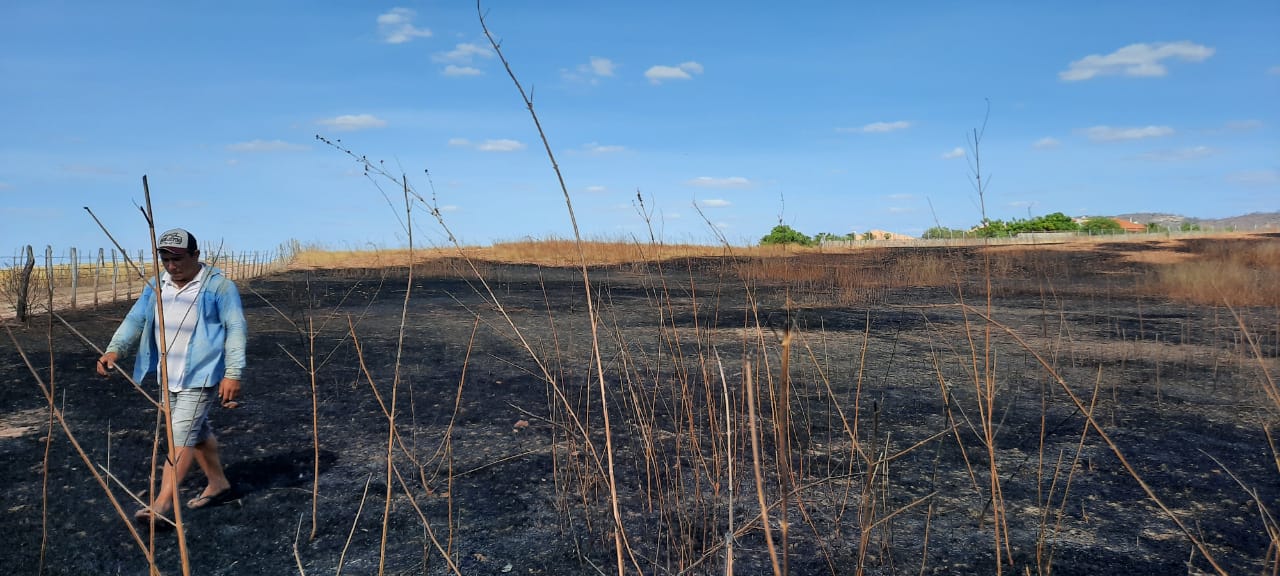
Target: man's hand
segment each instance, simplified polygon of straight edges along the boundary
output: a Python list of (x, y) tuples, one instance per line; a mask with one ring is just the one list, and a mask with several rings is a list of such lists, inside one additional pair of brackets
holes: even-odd
[(235, 379), (227, 378), (223, 378), (220, 383), (219, 388), (219, 395), (223, 408), (234, 408), (239, 405), (235, 400), (239, 393), (240, 387), (240, 381)]
[(115, 364), (118, 357), (117, 353), (113, 352), (107, 352), (98, 359), (96, 366), (96, 372), (100, 375), (106, 377), (110, 376), (111, 371), (115, 369)]

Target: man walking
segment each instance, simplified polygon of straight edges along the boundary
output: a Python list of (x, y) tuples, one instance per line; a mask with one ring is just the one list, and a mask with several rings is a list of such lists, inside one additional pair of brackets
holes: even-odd
[(164, 232), (156, 243), (165, 272), (160, 279), (159, 297), (163, 312), (163, 325), (157, 322), (157, 292), (150, 282), (117, 330), (96, 368), (99, 374), (108, 376), (118, 360), (137, 346), (138, 351), (133, 370), (134, 380), (140, 383), (150, 372), (159, 375), (161, 349), (158, 339), (165, 338), (167, 388), (174, 451), (165, 462), (160, 490), (153, 498), (149, 507), (138, 510), (134, 520), (147, 523), (153, 513), (165, 517), (171, 510), (175, 492), (195, 461), (204, 473), (208, 483), (200, 495), (186, 502), (192, 510), (230, 501), (235, 495), (221, 464), (217, 440), (208, 421), (209, 410), (216, 397), (228, 408), (238, 395), (245, 362), (247, 330), (238, 287), (217, 268), (200, 262), (197, 239), (187, 230), (175, 229)]

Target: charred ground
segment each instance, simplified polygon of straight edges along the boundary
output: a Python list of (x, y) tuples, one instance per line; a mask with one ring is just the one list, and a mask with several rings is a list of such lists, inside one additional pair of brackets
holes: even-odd
[[(1263, 427), (1279, 423), (1263, 394), (1261, 366), (1276, 366), (1276, 309), (1237, 308), (1264, 357), (1260, 364), (1227, 309), (1173, 302), (1142, 292), (1148, 266), (1127, 259), (1128, 245), (1084, 251), (1042, 251), (993, 263), (976, 248), (802, 255), (779, 265), (804, 281), (779, 281), (743, 260), (697, 259), (593, 269), (591, 278), (613, 450), (613, 472), (631, 572), (723, 574), (731, 517), (735, 574), (764, 574), (771, 570), (753, 468), (746, 382), (759, 386), (756, 436), (774, 549), (781, 550), (781, 496), (786, 493), (790, 573), (806, 574), (995, 573), (988, 451), (983, 444), (976, 381), (994, 381), (997, 467), (1008, 529), (1007, 573), (1105, 574), (1174, 573), (1212, 569), (1184, 534), (1142, 489), (1066, 392), (1083, 401), (1133, 468), (1228, 572), (1257, 573), (1276, 560), (1258, 506), (1274, 511), (1280, 498), (1280, 473)], [(386, 574), (451, 573), (441, 548), (462, 574), (587, 574), (616, 572), (603, 414), (582, 277), (576, 270), (497, 264), (481, 266), (487, 288), (453, 261), (416, 267), (406, 309), (407, 270), (296, 270), (241, 286), (251, 328), (250, 367), (241, 407), (214, 414), (230, 476), (242, 496), (230, 505), (184, 514), (194, 574), (283, 574), (377, 573), (380, 563), (387, 488), (388, 413), (394, 401), (397, 429), (385, 558)], [(145, 574), (146, 560), (60, 427), (51, 434), (45, 507), (46, 402), (14, 344), (0, 347), (0, 449), (5, 573), (36, 574), (41, 561), (49, 574)], [(94, 464), (134, 491), (146, 488), (157, 413), (119, 376), (106, 381), (91, 373), (96, 353), (58, 322), (41, 317), (13, 332)], [(940, 254), (953, 264), (955, 282), (918, 285), (884, 275), (896, 260)], [(91, 341), (103, 346), (128, 308), (120, 305), (62, 316)], [(316, 537), (310, 539), (315, 462), (309, 353), (314, 349), (319, 450)], [(174, 534), (157, 535), (157, 561), (165, 573), (181, 573)], [(791, 335), (788, 412), (780, 412), (782, 339)], [(996, 325), (986, 346), (986, 278), (991, 278), (991, 317), (1023, 338), (1025, 347)], [(784, 429), (791, 480), (779, 475)], [(200, 489), (197, 473), (184, 490)]]

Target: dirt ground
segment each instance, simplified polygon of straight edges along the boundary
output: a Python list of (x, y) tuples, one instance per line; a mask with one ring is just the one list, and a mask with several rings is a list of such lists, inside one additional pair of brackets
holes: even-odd
[[(483, 267), (484, 281), (443, 263), (416, 269), (406, 308), (406, 270), (294, 270), (241, 285), (252, 334), (242, 405), (213, 414), (237, 501), (183, 515), (194, 574), (617, 574), (609, 476), (615, 479), (628, 574), (725, 574), (731, 541), (733, 574), (770, 574), (772, 543), (794, 574), (995, 574), (997, 525), (1005, 528), (1000, 558), (1004, 574), (1183, 574), (1215, 571), (1185, 532), (1202, 544), (1225, 573), (1256, 574), (1275, 569), (1276, 554), (1263, 517), (1280, 509), (1280, 466), (1264, 429), (1279, 436), (1280, 418), (1263, 389), (1277, 371), (1277, 309), (1237, 309), (1263, 357), (1260, 361), (1227, 308), (1173, 303), (1141, 294), (1145, 265), (1120, 246), (1088, 252), (1048, 251), (994, 279), (989, 355), (982, 282), (833, 292), (823, 286), (741, 279), (739, 261), (695, 259), (594, 269), (591, 276), (600, 349), (598, 372), (581, 274), (576, 270), (490, 263)], [(64, 431), (56, 425), (49, 441), (47, 401), (7, 333), (0, 345), (0, 540), (0, 573), (146, 574), (148, 561)], [(93, 375), (94, 350), (60, 323), (43, 317), (11, 329), (94, 466), (120, 481), (110, 489), (130, 514), (137, 506), (123, 490), (146, 491), (157, 412), (122, 378)], [(102, 347), (129, 307), (124, 303), (62, 316), (91, 342)], [(799, 258), (818, 267), (876, 270), (895, 252), (809, 255)], [(157, 563), (164, 574), (182, 573), (174, 531), (156, 535)], [(397, 433), (388, 507), (388, 416), (394, 406)], [(984, 444), (983, 412), (990, 405), (994, 451)], [(319, 450), (314, 449), (311, 357), (315, 357), (315, 411)], [(1088, 423), (1075, 396), (1092, 414), (1114, 449)], [(991, 499), (992, 453), (1002, 498)], [(200, 491), (202, 478), (193, 473), (183, 494)], [(310, 538), (317, 460), (316, 535)], [(760, 519), (760, 492), (769, 506), (766, 532)], [(972, 262), (977, 252), (951, 250), (950, 257)], [(757, 409), (748, 409), (747, 383), (754, 383)], [(986, 404), (974, 381), (997, 391)], [(784, 354), (791, 385), (781, 385)]]

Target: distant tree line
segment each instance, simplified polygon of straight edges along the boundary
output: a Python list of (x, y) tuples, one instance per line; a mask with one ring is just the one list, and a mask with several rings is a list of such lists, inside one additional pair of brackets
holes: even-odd
[(954, 229), (938, 226), (932, 227), (925, 231), (922, 237), (928, 239), (953, 238), (993, 238), (1014, 236), (1021, 233), (1052, 232), (1086, 232), (1090, 234), (1119, 234), (1125, 232), (1118, 221), (1108, 217), (1095, 217), (1089, 218), (1080, 223), (1060, 212), (1057, 212), (1027, 219), (1016, 218), (1008, 221), (998, 219), (985, 221), (982, 225), (968, 230)]
[[(968, 238), (989, 238), (1010, 237), (1022, 233), (1051, 232), (1083, 232), (1091, 235), (1124, 234), (1124, 229), (1115, 219), (1108, 217), (1092, 217), (1079, 222), (1060, 212), (1027, 219), (987, 220), (983, 225), (966, 230), (937, 226), (927, 229), (921, 236), (926, 239)], [(890, 235), (886, 233), (882, 238), (877, 238), (873, 232), (840, 234), (820, 232), (812, 237), (784, 224), (779, 224), (760, 240), (760, 245), (777, 245), (794, 244), (804, 246), (815, 246), (825, 242), (889, 239)], [(1148, 232), (1171, 232), (1175, 228), (1152, 222), (1145, 225)], [(1175, 230), (1185, 232), (1202, 230), (1199, 224), (1183, 221)]]
[(827, 232), (820, 232), (811, 237), (787, 225), (779, 224), (773, 228), (769, 234), (761, 238), (760, 245), (796, 244), (803, 246), (815, 246), (824, 242), (851, 241), (862, 240), (866, 241), (882, 239), (887, 240), (891, 238), (891, 234), (885, 233), (879, 238), (873, 232), (838, 234)]

